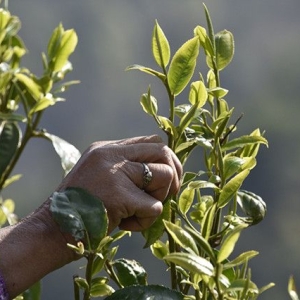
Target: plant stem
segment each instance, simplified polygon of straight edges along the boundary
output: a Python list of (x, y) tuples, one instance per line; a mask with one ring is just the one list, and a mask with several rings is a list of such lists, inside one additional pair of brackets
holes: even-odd
[(33, 124), (27, 124), (23, 138), (19, 148), (17, 150), (11, 162), (3, 173), (3, 175), (0, 181), (0, 191), (1, 191), (6, 180), (7, 180), (15, 166), (19, 159), (24, 149), (28, 142), (35, 134), (34, 132), (38, 125), (42, 115), (42, 112), (39, 112), (36, 116), (35, 120), (34, 120)]
[(83, 300), (90, 300), (90, 293), (92, 277), (92, 270), (95, 257), (95, 255), (94, 253), (90, 253), (87, 258), (88, 262), (87, 261), (86, 271), (85, 275), (88, 286), (88, 289), (85, 289), (84, 296)]

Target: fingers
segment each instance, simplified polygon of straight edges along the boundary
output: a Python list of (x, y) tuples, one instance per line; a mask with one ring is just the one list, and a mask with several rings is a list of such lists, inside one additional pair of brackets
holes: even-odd
[(180, 185), (180, 180), (182, 176), (182, 167), (180, 162), (177, 157), (172, 150), (162, 143), (152, 143), (148, 144), (144, 143), (137, 146), (129, 144), (123, 147), (124, 155), (128, 160), (136, 162), (145, 163), (153, 163), (164, 164), (172, 168), (173, 174), (172, 181), (170, 187), (170, 194), (175, 194), (178, 192)]

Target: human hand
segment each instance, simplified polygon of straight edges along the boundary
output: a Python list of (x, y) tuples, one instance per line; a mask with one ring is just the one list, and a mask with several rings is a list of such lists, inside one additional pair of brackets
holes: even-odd
[[(99, 198), (103, 203), (107, 210), (109, 221), (109, 233), (118, 226), (122, 229), (133, 231), (140, 231), (149, 227), (161, 213), (163, 209), (163, 201), (169, 196), (178, 192), (180, 185), (180, 179), (182, 175), (182, 168), (180, 163), (176, 156), (162, 141), (158, 136), (146, 136), (114, 141), (97, 142), (92, 144), (83, 154), (81, 158), (64, 180), (57, 190), (61, 191), (68, 187), (79, 187), (85, 189), (90, 193)], [(147, 186), (143, 189), (143, 175), (144, 167), (141, 163), (146, 163), (153, 175), (152, 179)]]

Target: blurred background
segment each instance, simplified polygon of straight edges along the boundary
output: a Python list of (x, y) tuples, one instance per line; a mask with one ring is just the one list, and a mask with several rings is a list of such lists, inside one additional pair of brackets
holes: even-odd
[[(231, 65), (221, 72), (222, 87), (230, 89), (226, 99), (231, 107), (235, 107), (235, 115), (245, 114), (239, 124), (239, 134), (246, 134), (258, 127), (265, 131), (270, 147), (262, 147), (258, 159), (258, 164), (245, 183), (244, 188), (261, 195), (267, 204), (268, 212), (264, 221), (244, 233), (239, 242), (238, 251), (257, 250), (261, 254), (251, 261), (253, 280), (260, 287), (272, 281), (277, 285), (259, 298), (277, 300), (288, 299), (287, 284), (289, 276), (293, 274), (300, 287), (299, 176), (299, 159), (300, 147), (299, 136), (300, 120), (299, 116), (300, 104), (299, 93), (300, 63), (299, 51), (300, 45), (300, 2), (296, 0), (266, 0), (262, 1), (206, 0), (206, 4), (209, 8), (216, 32), (226, 29), (234, 33), (236, 52)], [(45, 114), (42, 126), (52, 133), (64, 138), (82, 151), (93, 141), (160, 133), (151, 118), (143, 113), (139, 103), (140, 95), (146, 92), (149, 84), (160, 105), (160, 112), (164, 114), (166, 96), (158, 81), (152, 77), (135, 71), (125, 72), (127, 66), (136, 63), (156, 68), (151, 52), (151, 35), (156, 18), (170, 41), (172, 53), (191, 36), (196, 25), (206, 26), (202, 1), (188, 0), (112, 0), (108, 1), (96, 0), (81, 1), (77, 0), (10, 0), (9, 7), (11, 13), (20, 17), (23, 25), (20, 33), (30, 51), (22, 63), (38, 74), (43, 70), (39, 53), (46, 50), (48, 40), (54, 28), (62, 21), (65, 28), (74, 28), (79, 36), (79, 44), (76, 51), (71, 57), (74, 69), (67, 79), (79, 79), (82, 84), (72, 87), (66, 94), (67, 101), (56, 105)], [(30, 142), (15, 172), (24, 174), (23, 178), (5, 193), (16, 201), (18, 214), (23, 217), (41, 204), (56, 187), (62, 178), (60, 163), (50, 144), (42, 139)], [(142, 249), (144, 241), (140, 234), (133, 234), (131, 238), (122, 241), (118, 255), (139, 260), (149, 272), (149, 283), (164, 284), (168, 282), (164, 266), (153, 260), (149, 266), (149, 250)], [(72, 284), (72, 275), (79, 273), (80, 261), (48, 275), (43, 281), (43, 299), (73, 299)]]

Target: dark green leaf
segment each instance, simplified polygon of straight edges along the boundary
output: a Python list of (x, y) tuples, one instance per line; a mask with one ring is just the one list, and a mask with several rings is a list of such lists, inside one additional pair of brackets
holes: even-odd
[(243, 190), (239, 190), (237, 194), (237, 201), (240, 206), (245, 214), (249, 217), (249, 224), (250, 222), (253, 226), (261, 221), (262, 221), (265, 216), (267, 210), (265, 202), (263, 201), (261, 197), (251, 192)]
[(21, 136), (21, 132), (19, 127), (17, 123), (11, 122), (5, 122), (5, 121), (0, 123), (0, 178), (7, 167), (10, 163), (19, 145)]
[(196, 60), (198, 56), (199, 52), (199, 37), (194, 37), (182, 45), (178, 50), (173, 57), (169, 68), (168, 75), (168, 82), (170, 90), (173, 95), (178, 95), (186, 86), (190, 80), (194, 72), (196, 64)]
[(62, 192), (55, 192), (51, 197), (50, 209), (56, 222), (60, 225), (61, 231), (69, 233), (78, 241), (81, 240), (85, 242), (85, 247), (89, 250), (96, 250), (100, 242), (106, 236), (108, 225), (108, 220), (104, 206), (100, 200), (81, 188), (69, 188)]
[(149, 285), (147, 286), (132, 286), (121, 289), (117, 291), (110, 296), (104, 299), (107, 300), (151, 300), (184, 300), (184, 296), (180, 293), (174, 290), (171, 290), (165, 287), (157, 285)]
[(112, 264), (116, 272), (117, 278), (118, 276), (119, 281), (124, 287), (132, 285), (146, 285), (147, 283), (147, 274), (145, 270), (141, 265), (141, 264), (134, 260), (130, 260), (122, 258), (115, 260)]

